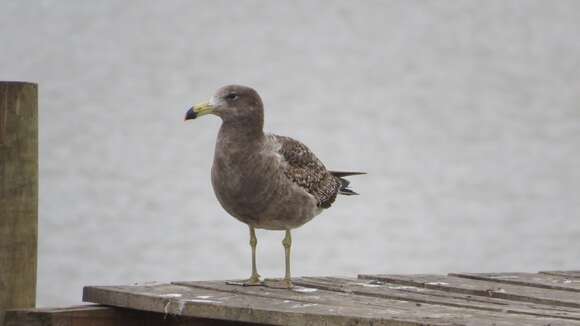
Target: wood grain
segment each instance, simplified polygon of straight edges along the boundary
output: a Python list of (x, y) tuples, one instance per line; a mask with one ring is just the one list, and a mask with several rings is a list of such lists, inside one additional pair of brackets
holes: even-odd
[(533, 316), (540, 316), (580, 320), (580, 309), (568, 307), (562, 307), (532, 303), (489, 297), (483, 297), (454, 292), (437, 290), (414, 286), (408, 286), (383, 282), (375, 282), (371, 280), (362, 280), (354, 278), (319, 277), (307, 277), (298, 279), (294, 284), (348, 293), (408, 301), (420, 303), (433, 304), (456, 307), (460, 307), (512, 314), (521, 314)]
[(110, 307), (95, 305), (85, 305), (60, 308), (27, 309), (7, 311), (6, 316), (5, 326), (154, 326), (158, 325), (167, 326), (248, 326), (253, 324), (237, 322), (174, 316), (169, 316), (157, 313)]
[[(281, 325), (295, 324), (302, 325), (469, 325), (580, 325), (580, 321), (574, 319), (578, 317), (577, 310), (568, 315), (557, 316), (558, 311), (548, 312), (537, 309), (538, 314), (530, 313), (510, 313), (503, 309), (492, 309), (479, 302), (471, 306), (467, 303), (454, 306), (426, 300), (422, 303), (402, 297), (392, 298), (379, 296), (363, 292), (339, 291), (321, 286), (298, 287), (291, 290), (262, 287), (245, 287), (228, 285), (221, 281), (207, 281), (203, 282), (176, 282), (168, 284), (104, 287), (85, 287), (83, 297), (85, 301), (141, 310), (192, 317), (217, 319), (264, 324)], [(297, 283), (306, 282), (306, 279), (295, 279)], [(342, 285), (335, 282), (338, 287), (347, 288)]]
[(37, 251), (37, 213), (38, 191), (38, 157), (37, 84), (18, 82), (0, 82), (0, 312), (9, 308), (26, 308), (35, 306), (36, 289)]
[(488, 281), (502, 283), (535, 287), (542, 288), (576, 292), (580, 292), (580, 279), (576, 279), (562, 276), (563, 275), (554, 275), (539, 273), (451, 273), (448, 275), (452, 276), (478, 280)]
[(510, 300), (545, 304), (550, 305), (580, 308), (580, 293), (560, 290), (547, 290), (529, 286), (507, 284), (503, 283), (468, 279), (443, 275), (433, 275), (426, 274), (422, 275), (359, 275), (359, 279), (372, 279), (392, 283), (446, 291), (486, 297), (492, 297), (506, 299)]
[(580, 279), (580, 271), (541, 271), (540, 274), (545, 274), (550, 275), (559, 276), (571, 279)]
[[(114, 286), (86, 286), (83, 292), (83, 300), (115, 307), (72, 307), (47, 311), (40, 309), (7, 313), (7, 326), (75, 326), (160, 325), (181, 326), (210, 325), (214, 326), (253, 325), (395, 325), (399, 326), (416, 325), (504, 325), (535, 325), (539, 326), (580, 325), (579, 293), (573, 290), (549, 287), (552, 283), (559, 284), (564, 277), (543, 274), (515, 273), (488, 273), (470, 277), (459, 277), (451, 275), (361, 275), (357, 278), (337, 277), (305, 277), (292, 279), (296, 287), (290, 290), (259, 286), (246, 287), (227, 284), (223, 281), (184, 281), (167, 284), (154, 283)], [(518, 279), (517, 284), (500, 281)]]

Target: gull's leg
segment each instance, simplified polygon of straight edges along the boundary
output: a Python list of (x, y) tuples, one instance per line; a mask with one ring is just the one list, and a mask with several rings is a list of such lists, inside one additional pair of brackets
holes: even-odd
[(256, 262), (256, 256), (257, 238), (255, 234), (255, 230), (254, 227), (250, 226), (250, 244), (252, 252), (252, 273), (250, 278), (247, 283), (252, 283), (249, 285), (261, 284), (260, 277), (260, 276), (257, 271)]
[(291, 234), (290, 230), (286, 230), (284, 239), (283, 239), (282, 243), (284, 247), (285, 251), (285, 276), (283, 282), (283, 284), (287, 286), (287, 288), (291, 288), (292, 286), (291, 278), (290, 263), (290, 256), (292, 240), (291, 238)]
[(250, 241), (249, 243), (251, 247), (252, 255), (252, 273), (249, 279), (245, 281), (241, 282), (237, 282), (227, 281), (226, 283), (231, 285), (254, 286), (258, 285), (262, 285), (260, 278), (260, 276), (257, 271), (256, 262), (256, 256), (257, 238), (255, 233), (255, 229), (250, 224), (249, 228), (250, 234)]
[(285, 236), (282, 242), (285, 250), (285, 275), (284, 279), (280, 280), (269, 279), (265, 280), (264, 284), (268, 287), (275, 288), (290, 289), (294, 286), (291, 281), (290, 262), (290, 258), (291, 246), (292, 242), (290, 229), (285, 231)]

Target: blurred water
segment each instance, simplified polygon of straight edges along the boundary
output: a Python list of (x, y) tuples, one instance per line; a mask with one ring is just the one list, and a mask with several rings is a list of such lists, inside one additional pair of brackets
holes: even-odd
[[(580, 249), (580, 41), (580, 3), (575, 1), (380, 1), (354, 2), (170, 1), (4, 1), (0, 6), (0, 79), (36, 81), (40, 83), (40, 185), (39, 306), (79, 303), (83, 285), (155, 281), (239, 278), (250, 274), (247, 228), (223, 212), (210, 189), (209, 173), (219, 121), (214, 116), (183, 124), (185, 108), (208, 98), (219, 85), (238, 83), (256, 87), (266, 104), (266, 129), (304, 141), (330, 168), (364, 170), (370, 175), (351, 179), (361, 197), (343, 197), (328, 211), (294, 233), (293, 275), (353, 275), (357, 273), (418, 273), (472, 271), (534, 271), (542, 269), (577, 269)], [(262, 275), (271, 277), (283, 275), (282, 233), (260, 231), (257, 264)]]

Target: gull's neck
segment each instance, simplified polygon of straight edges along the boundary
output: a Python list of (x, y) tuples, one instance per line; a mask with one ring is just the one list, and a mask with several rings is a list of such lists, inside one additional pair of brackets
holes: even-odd
[(218, 136), (218, 142), (221, 138), (230, 145), (239, 144), (252, 144), (264, 138), (263, 125), (264, 123), (263, 110), (260, 106), (253, 108), (251, 114), (223, 115), (222, 118), (222, 124)]
[(264, 139), (263, 124), (263, 120), (255, 121), (247, 120), (230, 120), (232, 121), (225, 120), (223, 121), (218, 134), (218, 143), (223, 146), (229, 146), (232, 150), (239, 149), (245, 149), (259, 143)]

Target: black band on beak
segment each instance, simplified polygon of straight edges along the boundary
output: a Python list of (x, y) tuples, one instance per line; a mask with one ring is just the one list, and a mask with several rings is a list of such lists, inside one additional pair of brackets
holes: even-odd
[(185, 120), (195, 119), (197, 117), (197, 113), (195, 112), (194, 112), (193, 108), (190, 108), (186, 113)]

